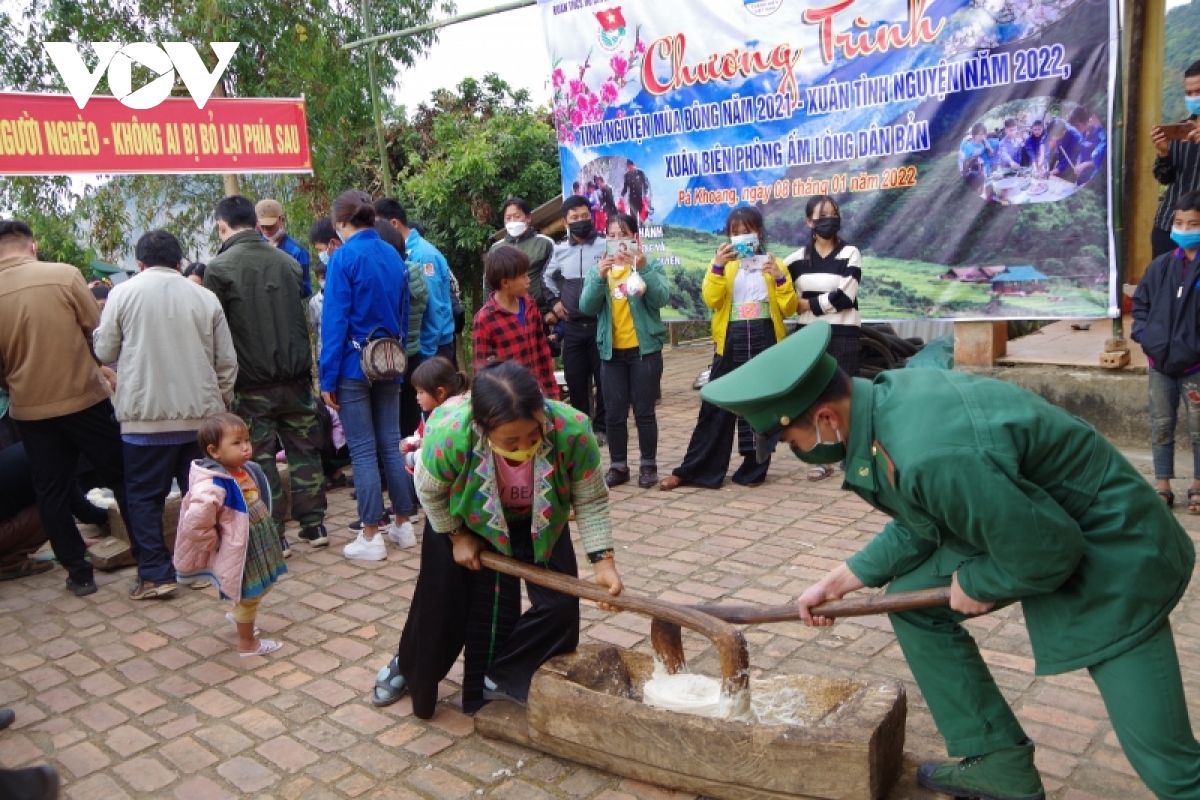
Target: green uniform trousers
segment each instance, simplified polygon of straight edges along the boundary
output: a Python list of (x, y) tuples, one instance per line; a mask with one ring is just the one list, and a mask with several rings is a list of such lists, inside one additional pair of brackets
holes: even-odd
[(286, 511), (281, 480), (277, 467), (276, 456), (281, 444), (286, 454), (289, 471), (292, 516), (303, 528), (323, 523), (327, 505), (321, 455), (323, 433), (311, 387), (306, 381), (293, 384), (237, 391), (232, 410), (245, 421), (249, 429), (254, 461), (261, 467), (266, 475), (272, 496), (272, 515), (279, 533), (283, 536)]
[[(1191, 728), (1177, 653), (1169, 623), (1163, 625), (1154, 635), (1128, 652), (1088, 668), (1102, 696), (1122, 749), (1144, 783), (1159, 797), (1174, 800), (1200, 800), (1200, 747)], [(897, 638), (950, 754), (958, 758), (981, 755), (1018, 744), (1027, 737), (995, 683), (974, 640), (962, 625), (966, 617), (946, 607), (890, 615)], [(912, 572), (894, 579), (887, 587), (889, 593), (947, 586), (955, 569), (966, 557), (943, 546)]]

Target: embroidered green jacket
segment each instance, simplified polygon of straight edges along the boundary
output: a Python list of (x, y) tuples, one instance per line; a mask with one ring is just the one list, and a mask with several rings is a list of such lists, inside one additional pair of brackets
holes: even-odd
[[(416, 489), (433, 529), (444, 535), (465, 527), (486, 539), (503, 555), (512, 555), (508, 527), (497, 487), (493, 455), (490, 444), (473, 421), (473, 408), (470, 399), (457, 405), (439, 407), (428, 420), (414, 476)], [(613, 553), (607, 489), (601, 473), (601, 455), (587, 417), (566, 404), (547, 399), (544, 408), (547, 429), (534, 463), (534, 501), (532, 509), (532, 539), (536, 562), (545, 564), (574, 507), (579, 538), (592, 563)]]
[(956, 570), (965, 594), (979, 601), (1021, 601), (1038, 674), (1055, 674), (1096, 664), (1131, 650), (1159, 629), (1188, 586), (1195, 559), (1194, 544), (1145, 478), (1094, 427), (1012, 384), (949, 371), (912, 369), (887, 371), (873, 382), (854, 379), (844, 487), (894, 519), (846, 564), (868, 586), (880, 586), (915, 569), (942, 547), (952, 551), (944, 578)]

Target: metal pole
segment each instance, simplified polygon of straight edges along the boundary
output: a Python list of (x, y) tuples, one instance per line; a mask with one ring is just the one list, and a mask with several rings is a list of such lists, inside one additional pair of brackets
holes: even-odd
[[(384, 196), (392, 196), (392, 187), (382, 120), (382, 116), (376, 72), (375, 47), (371, 46), (367, 52), (370, 96), (372, 104), (377, 143), (379, 152), (381, 176)], [(373, 28), (370, 12), (370, 0), (362, 0), (361, 6), (363, 19), (364, 31), (370, 34)]]
[(351, 50), (370, 44), (432, 31), (451, 25), (487, 16), (537, 5), (537, 0), (516, 0), (493, 8), (473, 12), (435, 22), (412, 27), (398, 31), (379, 35), (370, 35), (366, 38), (345, 44), (342, 49)]

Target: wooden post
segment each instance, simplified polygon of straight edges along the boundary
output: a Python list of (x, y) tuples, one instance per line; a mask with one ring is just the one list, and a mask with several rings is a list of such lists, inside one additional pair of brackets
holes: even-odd
[[(1133, 0), (1125, 5), (1125, 36), (1122, 41), (1123, 70), (1126, 77), (1125, 92), (1124, 158), (1122, 202), (1124, 235), (1123, 252), (1124, 264), (1120, 272), (1126, 282), (1137, 283), (1151, 260), (1150, 236), (1159, 201), (1159, 186), (1152, 173), (1156, 153), (1150, 141), (1151, 130), (1162, 121), (1163, 55), (1165, 48), (1165, 3), (1160, 0)], [(1179, 81), (1178, 75), (1169, 77)]]
[(961, 366), (990, 367), (994, 365), (995, 360), (1006, 353), (1007, 335), (1007, 321), (984, 321), (982, 322), (956, 322), (954, 326), (955, 339), (954, 350), (954, 362), (956, 368)]
[[(240, 194), (239, 182), (237, 174), (229, 173), (222, 174), (224, 192), (226, 197), (236, 196)], [(223, 80), (218, 80), (214, 88), (213, 95), (222, 98), (227, 96)]]

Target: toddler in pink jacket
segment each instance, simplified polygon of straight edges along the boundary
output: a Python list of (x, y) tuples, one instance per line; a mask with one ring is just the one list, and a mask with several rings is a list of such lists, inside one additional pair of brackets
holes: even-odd
[(232, 612), (226, 616), (237, 625), (240, 654), (245, 657), (268, 654), (283, 646), (277, 641), (259, 639), (255, 622), (258, 606), (272, 584), (288, 571), (271, 513), (271, 495), (265, 474), (253, 461), (248, 428), (241, 418), (225, 412), (205, 420), (198, 432), (198, 444), (208, 458), (192, 462), (189, 482), (190, 488), (182, 503), (175, 545), (174, 563), (179, 584), (210, 580), (217, 584), (221, 596), (235, 601)]

